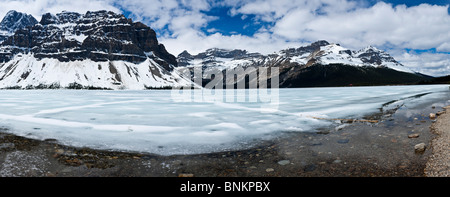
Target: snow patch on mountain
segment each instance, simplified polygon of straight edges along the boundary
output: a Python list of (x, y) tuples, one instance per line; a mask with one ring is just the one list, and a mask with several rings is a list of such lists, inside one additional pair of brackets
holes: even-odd
[(56, 59), (46, 58), (38, 60), (31, 54), (21, 54), (14, 57), (14, 59), (6, 63), (0, 63), (0, 89), (7, 89), (65, 88), (89, 88), (110, 89), (117, 90), (121, 89), (140, 90), (152, 88), (179, 87), (190, 87), (191, 83), (189, 79), (185, 79), (175, 71), (169, 72), (163, 68), (153, 60), (149, 58), (144, 62), (137, 64), (124, 61), (116, 61), (96, 62), (88, 59), (80, 61), (65, 62), (61, 62)]

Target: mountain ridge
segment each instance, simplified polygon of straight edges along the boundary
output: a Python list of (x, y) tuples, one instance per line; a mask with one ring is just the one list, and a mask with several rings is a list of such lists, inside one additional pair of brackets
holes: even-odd
[[(338, 63), (356, 66), (395, 66), (395, 69), (398, 69), (404, 72), (416, 73), (400, 63), (387, 53), (372, 46), (369, 46), (359, 50), (352, 50), (342, 47), (338, 44), (330, 43), (324, 40), (319, 40), (308, 45), (295, 48), (290, 48), (281, 50), (278, 52), (266, 55), (257, 52), (251, 53), (245, 50), (235, 49), (228, 49), (212, 48), (200, 53), (196, 55), (191, 55), (187, 50), (180, 53), (177, 58), (178, 62), (182, 62), (182, 66), (195, 66), (194, 64), (187, 62), (197, 59), (201, 59), (208, 58), (212, 61), (215, 57), (224, 58), (232, 58), (234, 60), (248, 58), (262, 58), (275, 57), (279, 59), (288, 59), (291, 61), (308, 66), (314, 64), (323, 64)], [(230, 56), (216, 55), (215, 51), (219, 51), (223, 54), (229, 54), (233, 52), (240, 52), (238, 56)], [(187, 58), (188, 55), (191, 59)], [(336, 55), (333, 58), (332, 55)]]
[[(203, 78), (207, 78), (212, 74), (220, 72), (225, 76), (227, 70), (234, 69), (238, 67), (246, 68), (251, 67), (278, 67), (280, 72), (280, 87), (312, 87), (335, 86), (362, 85), (381, 85), (414, 84), (427, 80), (433, 77), (420, 74), (408, 68), (397, 61), (385, 51), (380, 50), (373, 46), (369, 46), (359, 50), (351, 50), (334, 43), (330, 43), (324, 40), (319, 40), (308, 45), (295, 48), (288, 48), (272, 54), (265, 55), (258, 53), (251, 53), (245, 50), (236, 49), (232, 50), (214, 48), (198, 54), (193, 55), (186, 51), (184, 51), (178, 55), (179, 69), (187, 68), (191, 70), (196, 67), (201, 67), (203, 72)], [(339, 76), (339, 80), (331, 79), (330, 76)], [(238, 83), (229, 81), (226, 78), (224, 83)], [(231, 52), (237, 53), (237, 56), (230, 56)], [(203, 84), (207, 83), (211, 80), (203, 80)], [(386, 73), (385, 80), (377, 79), (383, 77)], [(312, 80), (306, 81), (298, 76)], [(315, 78), (308, 77), (309, 75), (317, 76)], [(332, 65), (329, 69), (326, 65)], [(196, 76), (190, 77), (194, 80)], [(267, 81), (271, 78), (265, 78)], [(399, 80), (395, 80), (396, 76)]]
[(84, 14), (72, 12), (63, 12), (55, 14), (48, 13), (43, 15), (39, 23), (19, 29), (9, 36), (0, 45), (0, 88), (29, 89), (46, 87), (59, 88), (116, 89), (142, 89), (187, 86), (191, 87), (191, 83), (173, 70), (177, 65), (176, 58), (165, 49), (164, 45), (158, 42), (155, 31), (149, 27), (139, 22), (134, 22), (123, 15), (112, 12), (102, 10), (100, 11), (89, 11)]

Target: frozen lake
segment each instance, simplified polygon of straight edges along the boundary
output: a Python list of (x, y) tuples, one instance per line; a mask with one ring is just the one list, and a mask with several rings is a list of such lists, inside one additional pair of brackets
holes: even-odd
[[(317, 128), (333, 126), (335, 121), (318, 120), (311, 117), (330, 118), (361, 118), (372, 113), (402, 105), (418, 105), (424, 102), (439, 102), (449, 100), (449, 85), (435, 85), (431, 86), (390, 86), (368, 87), (316, 88), (290, 89), (279, 89), (270, 100), (248, 99), (259, 92), (244, 90), (241, 95), (234, 90), (223, 90), (222, 94), (234, 97), (234, 100), (220, 99), (183, 100), (171, 90), (139, 91), (51, 90), (0, 90), (0, 128), (7, 128), (10, 133), (37, 139), (55, 139), (62, 144), (80, 147), (125, 151), (132, 151), (159, 154), (163, 155), (204, 153), (245, 148), (254, 144), (259, 140), (275, 137), (285, 132), (314, 132)], [(184, 90), (189, 95), (204, 95), (201, 90)]]

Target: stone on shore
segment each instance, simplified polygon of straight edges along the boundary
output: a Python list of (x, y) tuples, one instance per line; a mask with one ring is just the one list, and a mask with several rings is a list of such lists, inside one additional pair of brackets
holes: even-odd
[[(450, 140), (450, 115), (447, 113), (442, 113), (438, 119), (432, 126), (433, 131), (437, 137), (433, 139), (430, 144), (432, 152), (432, 154), (429, 159), (426, 165), (425, 172), (426, 176), (431, 177), (450, 177), (450, 144), (448, 143)], [(442, 108), (447, 112), (450, 110), (450, 105)]]
[(291, 163), (290, 162), (289, 160), (282, 160), (278, 162), (278, 164), (283, 166)]
[(436, 118), (436, 114), (432, 113), (431, 112), (429, 116), (430, 118), (430, 119), (434, 120)]
[(414, 146), (416, 154), (417, 153), (423, 153), (426, 149), (426, 144), (424, 143), (419, 143), (421, 144), (417, 144)]
[(419, 136), (419, 134), (415, 133), (416, 134), (412, 134), (408, 135), (408, 138), (418, 138)]

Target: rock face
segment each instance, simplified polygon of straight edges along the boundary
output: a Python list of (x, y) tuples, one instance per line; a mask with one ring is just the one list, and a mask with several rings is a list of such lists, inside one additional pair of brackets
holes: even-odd
[(0, 30), (11, 32), (15, 32), (17, 30), (33, 26), (39, 22), (31, 15), (26, 14), (11, 10), (6, 15), (0, 23)]
[(39, 22), (31, 15), (29, 15), (12, 10), (8, 12), (0, 23), (0, 43), (2, 42), (8, 37), (14, 34), (14, 32), (20, 29), (33, 26)]
[[(427, 76), (419, 74), (402, 65), (387, 53), (374, 47), (370, 46), (357, 51), (353, 51), (327, 41), (321, 40), (302, 47), (282, 50), (280, 52), (267, 55), (263, 55), (258, 53), (250, 53), (244, 50), (229, 50), (213, 48), (196, 55), (189, 54), (186, 50), (178, 56), (178, 62), (180, 67), (187, 68), (197, 68), (201, 67), (205, 78), (213, 72), (222, 71), (225, 76), (225, 69), (234, 69), (237, 67), (247, 68), (252, 67), (256, 68), (263, 67), (269, 68), (274, 67), (278, 67), (280, 71), (280, 87), (312, 87), (335, 86), (362, 85), (382, 85), (414, 83), (424, 80)], [(203, 80), (203, 85), (209, 81)]]
[(158, 42), (155, 31), (140, 22), (134, 22), (123, 15), (105, 11), (96, 11), (83, 14), (71, 12), (64, 12), (54, 15), (49, 13), (43, 15), (39, 23), (16, 30), (13, 35), (9, 36), (0, 46), (0, 88), (71, 88), (134, 89), (157, 88), (189, 85), (189, 82), (174, 73), (173, 69), (177, 64), (176, 57), (167, 52), (164, 46)]
[(22, 48), (19, 50), (11, 50), (11, 55), (0, 57), (0, 61), (9, 61), (11, 57), (20, 52), (24, 53), (31, 52), (39, 59), (46, 58), (53, 58), (63, 62), (74, 61), (88, 59), (96, 61), (121, 60), (136, 63), (144, 62), (148, 57), (155, 59), (160, 58), (165, 67), (170, 70), (169, 64), (177, 65), (176, 58), (167, 52), (162, 44), (158, 44), (155, 31), (140, 22), (134, 23), (121, 14), (116, 14), (112, 12), (102, 11), (88, 12), (84, 15), (77, 13), (69, 12), (65, 12), (54, 15), (49, 13), (43, 15), (41, 21), (35, 26), (17, 31), (2, 44), (3, 48)]

